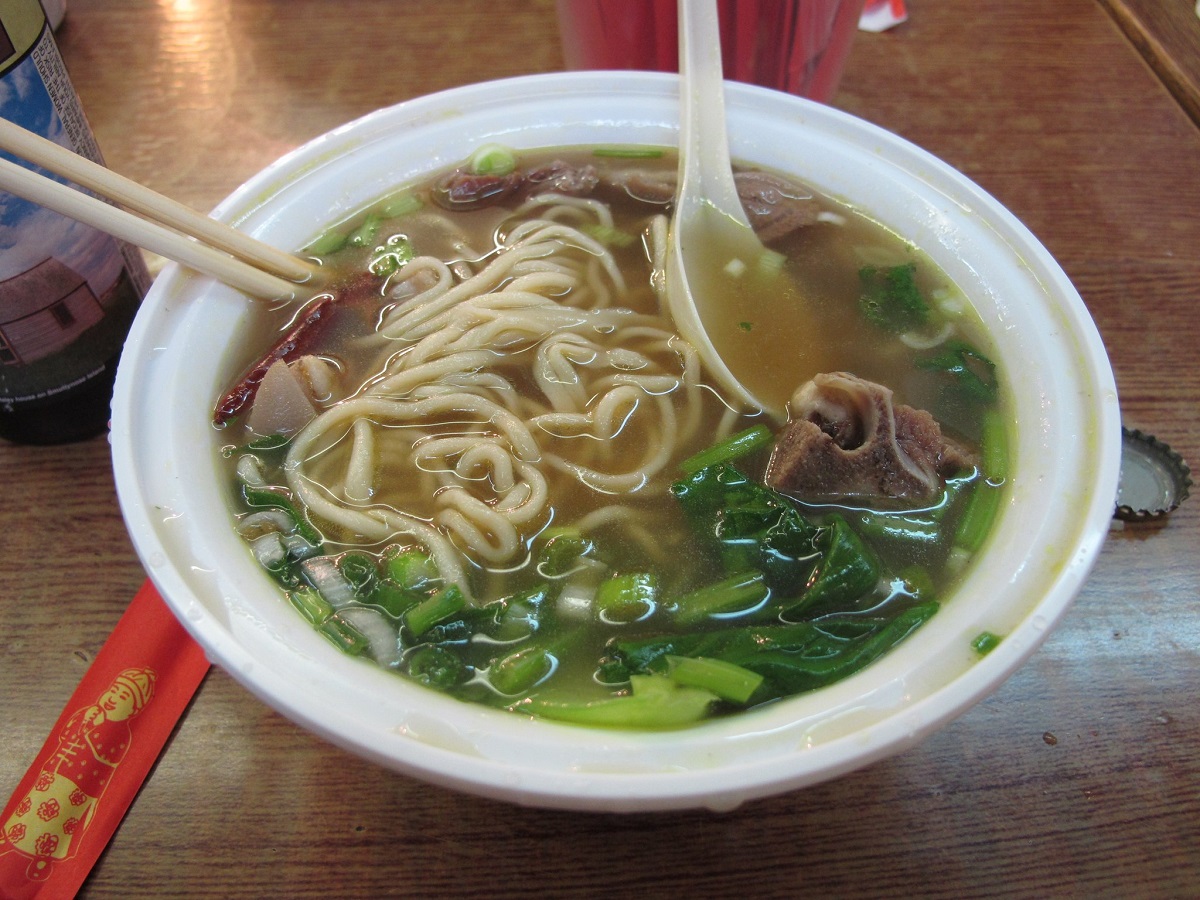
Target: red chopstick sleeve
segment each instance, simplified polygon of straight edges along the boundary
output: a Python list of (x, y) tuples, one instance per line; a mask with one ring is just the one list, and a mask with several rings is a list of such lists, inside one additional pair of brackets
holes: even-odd
[(0, 816), (0, 897), (10, 900), (73, 898), (122, 819), (210, 666), (200, 646), (190, 637), (148, 581), (141, 587), (81, 681), (41, 750)]

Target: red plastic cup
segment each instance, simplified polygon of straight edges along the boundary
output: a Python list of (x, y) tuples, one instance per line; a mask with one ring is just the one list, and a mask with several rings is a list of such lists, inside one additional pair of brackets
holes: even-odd
[[(764, 86), (827, 103), (836, 91), (865, 0), (719, 0), (719, 15), (725, 78)], [(570, 69), (629, 69), (678, 71), (677, 0), (557, 0), (558, 23), (566, 62)]]

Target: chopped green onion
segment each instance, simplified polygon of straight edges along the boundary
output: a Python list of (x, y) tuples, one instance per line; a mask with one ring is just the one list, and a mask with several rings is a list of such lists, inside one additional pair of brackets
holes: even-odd
[(668, 676), (678, 684), (708, 690), (720, 697), (744, 705), (764, 680), (763, 676), (737, 665), (720, 660), (706, 657), (683, 657), (668, 655)]
[(384, 218), (397, 218), (419, 210), (423, 205), (421, 199), (410, 193), (406, 192), (383, 201), (379, 208), (379, 214)]
[(582, 231), (595, 239), (602, 244), (619, 247), (626, 247), (631, 245), (636, 239), (634, 235), (614, 227), (597, 224), (583, 226)]
[(765, 448), (771, 444), (774, 439), (773, 433), (764, 425), (757, 425), (738, 433), (684, 460), (680, 465), (680, 469), (686, 474), (691, 475), (709, 466), (720, 463), (727, 463)]
[(457, 585), (450, 584), (441, 589), (431, 596), (405, 612), (403, 618), (405, 623), (414, 636), (419, 637), (435, 625), (451, 618), (461, 611), (466, 605), (466, 601)]
[(364, 247), (368, 246), (374, 242), (381, 221), (375, 215), (369, 215), (361, 225), (347, 237), (347, 243), (353, 247)]
[(296, 533), (315, 545), (322, 544), (322, 535), (298, 511), (288, 496), (280, 491), (268, 488), (256, 488), (248, 486), (243, 486), (243, 495), (246, 503), (251, 507), (282, 509), (294, 522)]
[(333, 608), (315, 589), (304, 587), (288, 592), (287, 596), (290, 602), (301, 614), (304, 618), (314, 625), (319, 625), (329, 618), (333, 613)]
[(486, 144), (476, 150), (469, 158), (467, 168), (474, 175), (508, 175), (516, 169), (516, 156), (512, 150), (499, 144)]
[(1001, 641), (1001, 637), (989, 631), (984, 631), (975, 637), (971, 643), (971, 648), (981, 655), (985, 655), (993, 650)]
[(404, 588), (389, 579), (380, 579), (376, 584), (364, 601), (381, 609), (394, 619), (402, 618), (405, 613), (424, 599), (421, 594)]
[(366, 553), (352, 551), (344, 554), (339, 558), (337, 564), (343, 575), (354, 587), (357, 593), (366, 594), (370, 592), (376, 582), (378, 574), (376, 560)]
[(488, 679), (494, 689), (502, 694), (513, 696), (524, 693), (552, 673), (555, 665), (555, 659), (545, 647), (535, 645), (525, 647), (504, 657), (491, 665), (488, 670)]
[(783, 253), (769, 249), (764, 249), (763, 253), (758, 257), (757, 264), (757, 268), (760, 273), (770, 275), (777, 275), (782, 271), (787, 258)]
[(433, 559), (422, 550), (411, 548), (387, 559), (387, 576), (402, 588), (413, 591), (421, 591), (441, 578)]
[(322, 234), (306, 247), (306, 251), (312, 255), (321, 256), (333, 253), (345, 246), (349, 236), (337, 230), (331, 229)]
[(334, 613), (317, 627), (318, 632), (346, 654), (353, 656), (360, 656), (369, 649), (369, 641), (361, 631)]
[(496, 641), (507, 642), (527, 638), (539, 630), (543, 608), (553, 596), (548, 582), (542, 582), (532, 587), (489, 604), (489, 608), (493, 613), (494, 630), (491, 635)]
[(594, 156), (616, 158), (645, 159), (661, 158), (664, 153), (663, 149), (644, 147), (627, 147), (614, 146), (610, 147), (595, 147), (592, 152)]
[(368, 270), (377, 277), (386, 278), (397, 271), (415, 257), (415, 249), (405, 236), (401, 234), (395, 234), (388, 238), (383, 246), (375, 248), (375, 254), (368, 265)]

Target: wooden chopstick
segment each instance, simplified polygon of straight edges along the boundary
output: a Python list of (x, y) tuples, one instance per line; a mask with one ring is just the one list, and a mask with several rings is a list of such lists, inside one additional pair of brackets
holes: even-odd
[(119, 175), (6, 120), (0, 119), (0, 148), (135, 211), (139, 216), (0, 158), (0, 188), (202, 272), (254, 296), (264, 298), (286, 298), (300, 295), (299, 282), (312, 282), (318, 271), (313, 264), (262, 242)]

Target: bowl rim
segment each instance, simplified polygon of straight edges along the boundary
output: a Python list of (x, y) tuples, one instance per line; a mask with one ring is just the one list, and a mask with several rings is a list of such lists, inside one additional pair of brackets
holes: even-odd
[[(297, 691), (292, 674), (277, 671), (236, 634), (230, 616), (247, 614), (233, 598), (217, 613), (197, 600), (196, 575), (172, 558), (181, 548), (155, 504), (155, 483), (179, 481), (179, 472), (155, 473), (154, 465), (165, 466), (142, 391), (165, 364), (156, 348), (175, 331), (204, 327), (188, 304), (202, 294), (211, 311), (243, 302), (225, 288), (209, 285), (170, 263), (161, 273), (138, 314), (117, 374), (111, 438), (119, 501), (136, 549), (163, 598), (212, 659), (267, 704), (342, 747), (388, 767), (456, 789), (530, 805), (620, 811), (699, 807), (727, 809), (743, 801), (827, 780), (911, 746), (991, 693), (1035, 651), (1069, 606), (1091, 570), (1108, 529), (1119, 468), (1120, 432), (1115, 382), (1100, 338), (1083, 302), (1057, 263), (1021, 222), (973, 181), (908, 141), (849, 114), (795, 97), (742, 84), (726, 83), (731, 121), (735, 128), (741, 114), (786, 114), (832, 143), (851, 139), (873, 147), (882, 169), (902, 165), (946, 194), (954, 212), (977, 216), (988, 230), (1019, 252), (1030, 276), (1060, 303), (1058, 327), (1073, 341), (1090, 391), (1085, 440), (1095, 447), (1090, 487), (1074, 530), (1054, 576), (1041, 598), (993, 652), (874, 723), (803, 746), (803, 732), (788, 736), (799, 751), (716, 766), (690, 765), (671, 770), (613, 771), (566, 765), (550, 771), (462, 746), (432, 720), (364, 734), (359, 708), (314, 704), (313, 695)], [(451, 89), (376, 111), (318, 137), (279, 158), (230, 194), (212, 214), (256, 234), (279, 226), (275, 209), (303, 179), (320, 178), (351, 155), (371, 152), (403, 131), (408, 136), (504, 100), (536, 106), (603, 94), (655, 112), (654, 128), (676, 127), (677, 76), (658, 73), (575, 73), (524, 76)], [(724, 745), (756, 741), (779, 720), (747, 713), (736, 718), (748, 724), (732, 729), (720, 723), (689, 730), (693, 738), (638, 735), (633, 741), (651, 747), (683, 746), (697, 754), (714, 733)], [(628, 735), (599, 735), (592, 730), (539, 722), (501, 726), (521, 740), (572, 740), (582, 733), (623, 753), (630, 749)], [(436, 717), (458, 717), (462, 703), (438, 696), (426, 698)], [(484, 713), (465, 713), (461, 734), (496, 724)], [(180, 387), (181, 373), (172, 369), (170, 382), (154, 388), (159, 393)]]

